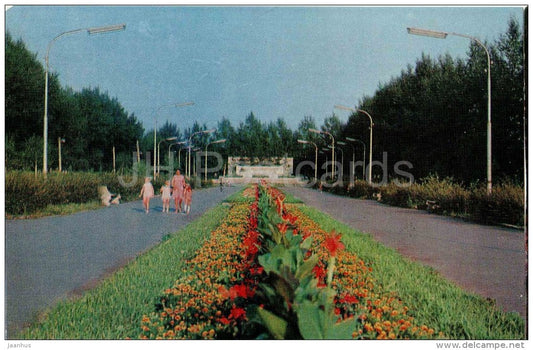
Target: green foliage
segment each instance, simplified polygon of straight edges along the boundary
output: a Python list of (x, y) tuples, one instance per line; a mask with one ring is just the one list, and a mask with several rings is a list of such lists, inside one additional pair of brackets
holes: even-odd
[[(51, 71), (49, 75), (48, 108), (48, 155), (50, 168), (58, 168), (57, 141), (59, 137), (66, 139), (62, 151), (63, 168), (73, 170), (112, 170), (112, 150), (114, 145), (117, 154), (126, 155), (121, 158), (131, 167), (131, 154), (135, 149), (136, 140), (141, 138), (144, 130), (141, 124), (134, 115), (128, 115), (117, 99), (111, 98), (97, 88), (75, 92), (71, 89), (61, 87), (55, 74)], [(9, 140), (10, 152), (6, 161), (6, 169), (11, 170), (33, 170), (36, 164), (42, 169), (42, 143), (44, 104), (44, 69), (35, 54), (29, 52), (22, 41), (13, 41), (8, 33), (6, 39), (6, 139)]]
[[(334, 299), (336, 292), (329, 281), (327, 286), (318, 286), (318, 281), (313, 271), (319, 261), (319, 254), (310, 254), (313, 240), (310, 236), (305, 239), (299, 234), (293, 234), (294, 227), (289, 223), (283, 220), (279, 212), (283, 212), (279, 203), (273, 204), (274, 199), (262, 187), (258, 206), (261, 214), (258, 221), (258, 230), (263, 238), (264, 252), (257, 258), (267, 276), (259, 285), (258, 294), (263, 305), (255, 310), (258, 316), (257, 321), (266, 328), (274, 339), (352, 339), (353, 332), (359, 327), (355, 318), (344, 321), (339, 321), (339, 316), (335, 314)], [(329, 264), (334, 269), (335, 259), (331, 258)]]
[(524, 226), (525, 209), (525, 194), (523, 188), (512, 184), (508, 182), (494, 186), (491, 195), (487, 194), (486, 188), (478, 188), (472, 192), (471, 197), (468, 203), (468, 210), (471, 214), (472, 218), (477, 221), (488, 224), (496, 224), (505, 223), (520, 226)]
[[(111, 193), (121, 195), (122, 199), (126, 201), (136, 199), (144, 182), (144, 177), (131, 175), (120, 177), (116, 174), (110, 173), (49, 173), (46, 178), (40, 174), (36, 175), (30, 172), (12, 171), (6, 173), (5, 182), (6, 197), (5, 208), (7, 214), (16, 215), (29, 215), (50, 205), (74, 203), (84, 203), (94, 201), (99, 201), (98, 186), (106, 185)], [(164, 177), (160, 177), (158, 181), (152, 183), (157, 190), (164, 181)]]
[(436, 175), (430, 175), (411, 185), (392, 182), (382, 186), (371, 186), (366, 181), (356, 180), (353, 185), (339, 186), (323, 186), (323, 190), (336, 194), (365, 199), (376, 199), (386, 204), (402, 207), (426, 210), (434, 213), (446, 215), (456, 215), (470, 219), (474, 221), (486, 224), (507, 224), (519, 226), (524, 226), (525, 206), (525, 193), (523, 187), (507, 180), (499, 184), (494, 184), (491, 195), (487, 194), (486, 185), (473, 184), (468, 188), (450, 178), (443, 179)]
[[(374, 119), (373, 150), (375, 155), (387, 152), (390, 165), (400, 161), (410, 161), (414, 166), (411, 172), (416, 178), (422, 178), (434, 172), (446, 177), (451, 177), (466, 183), (486, 178), (487, 69), (486, 53), (479, 45), (472, 43), (466, 59), (454, 59), (448, 55), (435, 58), (423, 54), (417, 62), (380, 87), (372, 97), (365, 97), (358, 103), (358, 108), (369, 112)], [(523, 30), (515, 19), (510, 19), (507, 32), (494, 43), (486, 43), (493, 62), (491, 69), (492, 95), (492, 124), (493, 174), (494, 178), (515, 177), (523, 180), (524, 168), (524, 130), (525, 122), (524, 105), (525, 87)], [(369, 147), (368, 119), (358, 113), (351, 115), (342, 136), (361, 139)]]

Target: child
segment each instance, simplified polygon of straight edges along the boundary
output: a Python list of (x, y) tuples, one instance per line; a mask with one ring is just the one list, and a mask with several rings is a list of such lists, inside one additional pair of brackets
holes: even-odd
[(184, 210), (188, 216), (189, 213), (191, 208), (192, 196), (192, 189), (190, 185), (188, 184), (185, 185), (184, 194)]
[(165, 180), (165, 185), (161, 187), (160, 191), (163, 204), (163, 212), (169, 212), (170, 202), (171, 195), (170, 182), (168, 179), (166, 182)]
[(149, 213), (149, 204), (150, 200), (154, 195), (154, 189), (149, 177), (145, 177), (145, 182), (141, 190), (139, 197), (143, 196), (143, 205), (145, 209), (146, 213)]

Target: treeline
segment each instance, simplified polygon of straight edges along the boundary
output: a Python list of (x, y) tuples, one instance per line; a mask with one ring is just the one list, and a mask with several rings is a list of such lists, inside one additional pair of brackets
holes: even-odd
[[(418, 179), (432, 173), (466, 182), (486, 179), (487, 125), (487, 55), (479, 45), (472, 43), (466, 60), (454, 59), (448, 55), (433, 59), (426, 55), (389, 82), (378, 89), (374, 96), (363, 98), (357, 107), (370, 113), (374, 119), (374, 153), (381, 159), (382, 152), (387, 152), (389, 165), (402, 160), (413, 163), (411, 173)], [(524, 70), (525, 59), (524, 38), (519, 25), (515, 19), (510, 19), (507, 30), (494, 44), (486, 44), (491, 56), (492, 116), (492, 168), (494, 179), (509, 178), (523, 184), (525, 148), (525, 87), (527, 82)], [(363, 114), (351, 115), (341, 135), (359, 138), (368, 144), (368, 133), (369, 121)]]
[[(380, 85), (373, 97), (366, 96), (353, 108), (367, 111), (373, 117), (373, 160), (383, 162), (387, 153), (388, 176), (394, 176), (394, 163), (401, 161), (413, 164), (409, 171), (417, 180), (433, 173), (468, 183), (486, 180), (487, 66), (486, 54), (480, 46), (472, 42), (466, 59), (455, 59), (448, 55), (436, 58), (425, 55), (388, 82)], [(66, 139), (63, 155), (65, 170), (112, 170), (112, 149), (115, 145), (117, 170), (131, 168), (138, 140), (143, 159), (154, 150), (153, 129), (145, 131), (135, 115), (127, 113), (117, 100), (94, 88), (76, 92), (60, 86), (56, 73), (50, 77), (49, 108), (49, 165), (57, 168), (57, 141), (59, 137)], [(301, 139), (314, 142), (319, 148), (319, 176), (327, 170), (320, 167), (326, 159), (331, 160), (331, 152), (324, 150), (332, 142), (328, 136), (309, 132), (309, 128), (327, 131), (346, 145), (336, 144), (338, 161), (344, 153), (344, 173), (348, 174), (353, 152), (356, 161), (368, 160), (369, 142), (369, 119), (361, 113), (351, 113), (346, 123), (341, 122), (349, 112), (340, 110), (325, 119), (319, 127), (312, 116), (304, 116), (295, 130), (291, 130), (284, 119), (264, 123), (251, 112), (239, 125), (232, 125), (229, 117), (224, 117), (216, 124), (216, 133), (196, 135), (193, 140), (194, 146), (204, 150), (208, 142), (226, 138), (226, 143), (210, 146), (208, 150), (220, 152), (223, 156), (253, 156), (257, 157), (286, 156), (294, 157), (295, 161), (314, 160), (315, 146), (297, 143)], [(495, 179), (507, 178), (523, 184), (525, 137), (525, 63), (524, 36), (517, 21), (510, 18), (507, 32), (499, 37), (495, 43), (487, 43), (491, 57), (492, 92), (493, 174)], [(44, 69), (35, 56), (27, 51), (22, 41), (14, 41), (7, 33), (6, 48), (6, 169), (30, 169), (42, 167), (42, 124), (44, 84)], [(157, 129), (157, 141), (176, 136), (178, 141), (187, 141), (192, 133), (209, 128), (197, 122), (190, 128), (181, 129), (176, 125), (168, 122)], [(172, 143), (161, 143), (160, 164), (166, 164), (168, 151)], [(379, 178), (383, 173), (376, 168), (374, 175)], [(312, 176), (313, 169), (302, 169)], [(345, 138), (358, 139), (354, 143)]]
[[(93, 170), (97, 171), (108, 170), (112, 167), (113, 146), (119, 158), (130, 152), (138, 139), (142, 138), (144, 131), (143, 127), (134, 114), (128, 114), (117, 100), (96, 88), (86, 88), (79, 92), (60, 86), (57, 74), (50, 72), (49, 79), (48, 139), (49, 167), (58, 168), (58, 140), (64, 139), (65, 144), (62, 148), (62, 160), (65, 169), (76, 170)], [(44, 68), (36, 58), (36, 55), (29, 52), (21, 40), (14, 41), (8, 32), (6, 36), (6, 95), (5, 116), (6, 140), (6, 169), (42, 169), (43, 139), (44, 89)]]

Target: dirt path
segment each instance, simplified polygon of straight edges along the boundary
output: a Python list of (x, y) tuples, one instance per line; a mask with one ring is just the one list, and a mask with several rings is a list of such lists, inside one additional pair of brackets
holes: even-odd
[(423, 211), (393, 207), (369, 200), (361, 200), (329, 194), (306, 188), (286, 187), (283, 189), (299, 198), (309, 205), (356, 229), (370, 234), (377, 240), (387, 246), (395, 249), (405, 256), (419, 261), (434, 268), (447, 278), (466, 290), (494, 300), (506, 311), (517, 311), (525, 318), (527, 310), (527, 282), (525, 236), (523, 231), (498, 227), (480, 225), (453, 218), (429, 214)]
[[(151, 211), (148, 215), (144, 213), (141, 200), (72, 215), (24, 220), (5, 220), (5, 318), (6, 324), (5, 337), (20, 329), (24, 323), (34, 320), (37, 314), (66, 298), (92, 286), (101, 278), (147, 249), (159, 243), (166, 234), (178, 231), (239, 189), (239, 187), (226, 187), (222, 192), (218, 187), (193, 192), (192, 209), (190, 215), (170, 213), (162, 213), (162, 204), (160, 196), (151, 201)], [(171, 211), (175, 207), (171, 203)]]

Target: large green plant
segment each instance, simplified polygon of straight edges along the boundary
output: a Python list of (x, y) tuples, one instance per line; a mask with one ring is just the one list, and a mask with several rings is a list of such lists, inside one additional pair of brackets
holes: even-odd
[(337, 292), (331, 287), (331, 279), (335, 265), (335, 258), (333, 252), (328, 264), (328, 282), (326, 286), (319, 286), (319, 282), (312, 270), (317, 266), (319, 255), (311, 253), (312, 237), (304, 238), (293, 224), (295, 219), (289, 215), (284, 215), (283, 202), (280, 198), (273, 199), (263, 187), (259, 205), (261, 214), (259, 218), (258, 229), (263, 237), (267, 252), (258, 257), (259, 264), (263, 267), (267, 276), (259, 285), (258, 296), (264, 302), (263, 306), (254, 308), (257, 316), (255, 319), (265, 327), (274, 339), (351, 339), (354, 331), (362, 326), (356, 318), (350, 318), (344, 321), (335, 314), (334, 298)]

